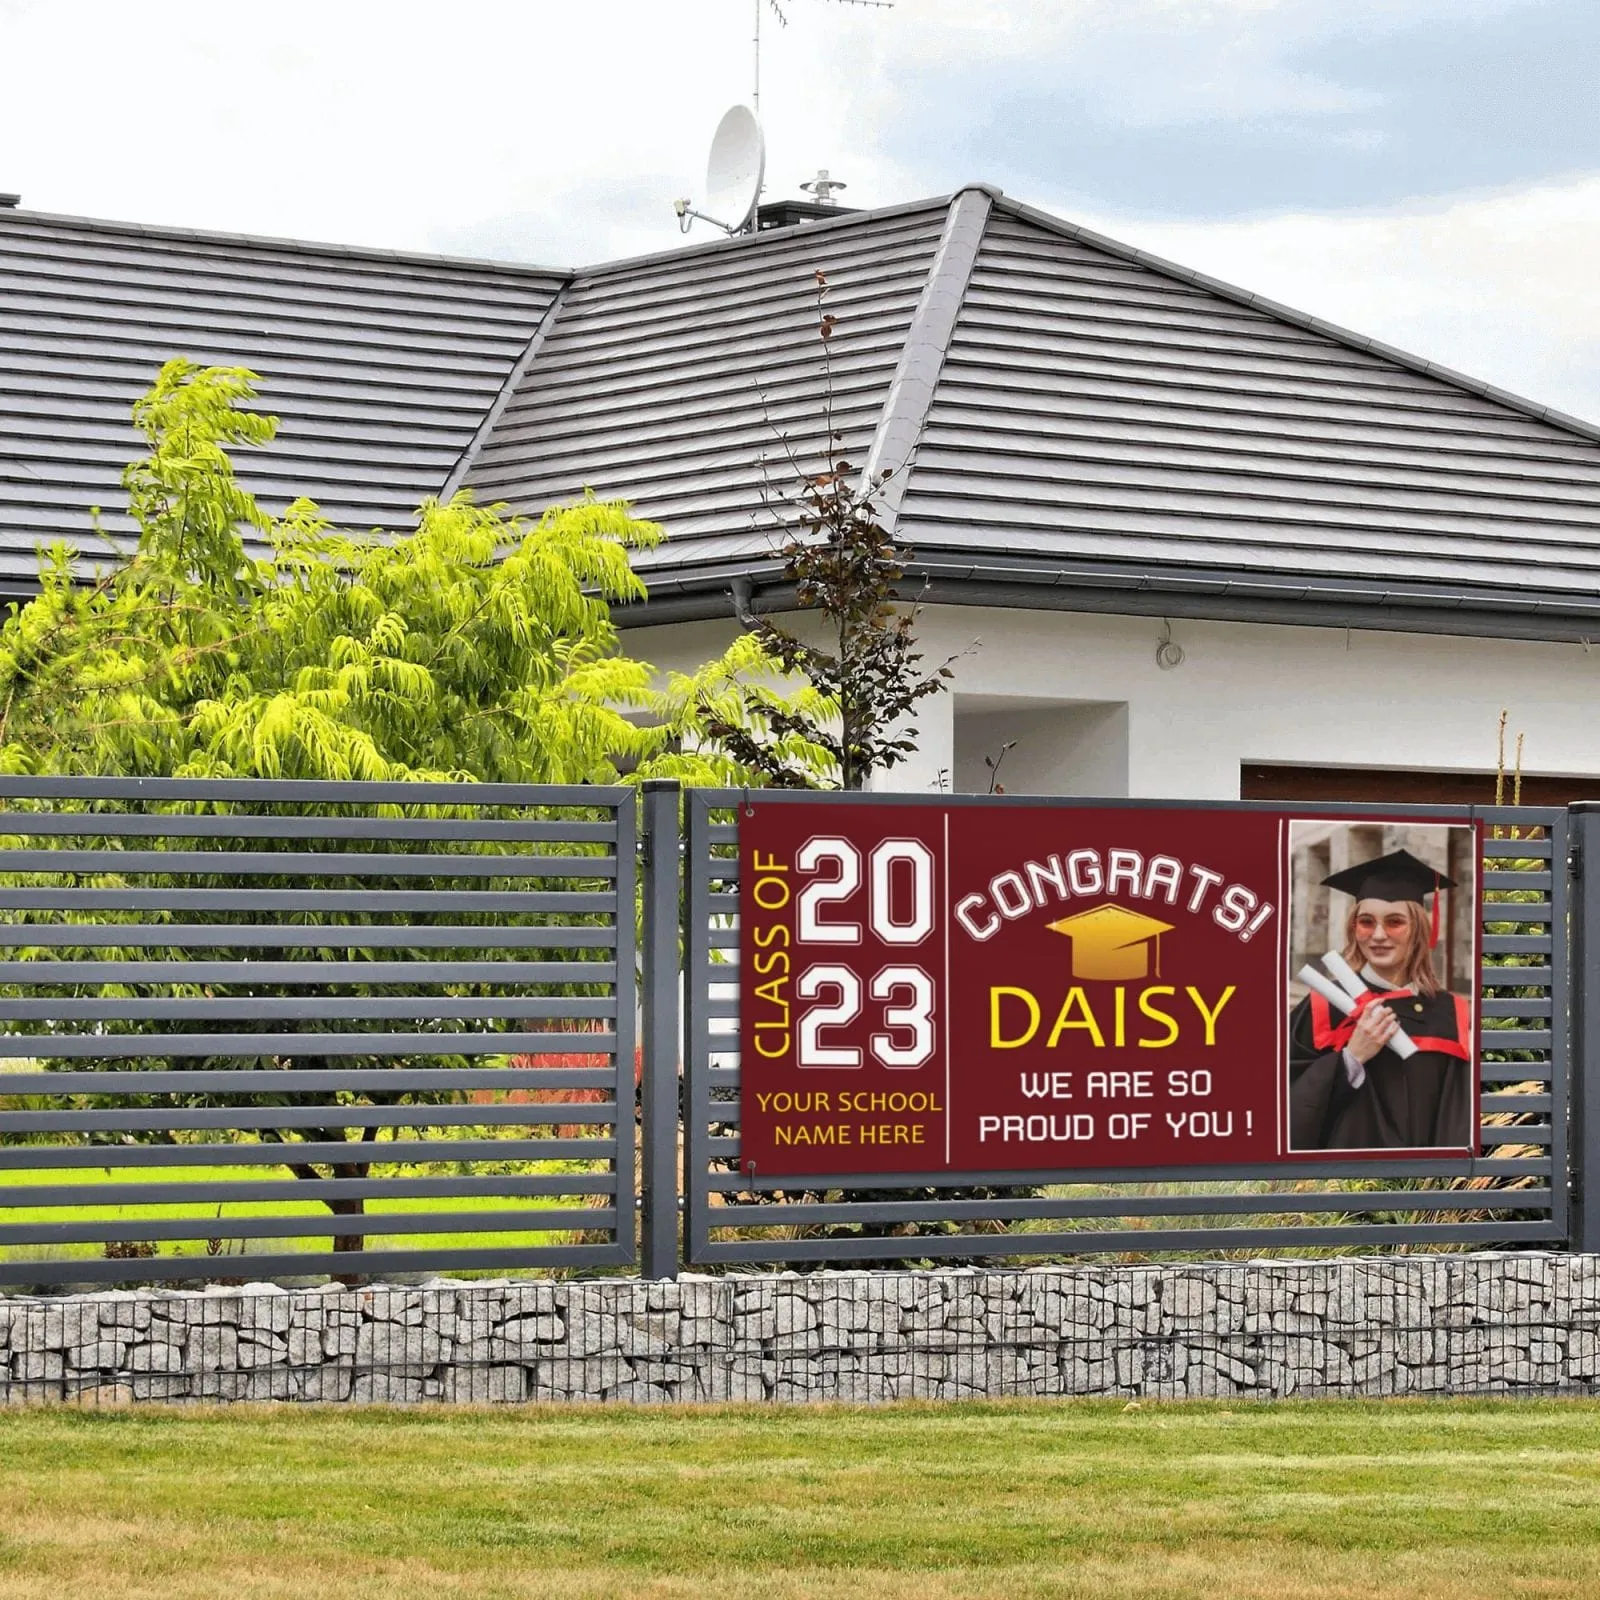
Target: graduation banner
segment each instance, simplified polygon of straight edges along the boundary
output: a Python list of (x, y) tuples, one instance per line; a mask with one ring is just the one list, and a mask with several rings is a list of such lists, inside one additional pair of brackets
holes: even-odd
[[(1441, 904), (1470, 886), (1476, 834), (1458, 822), (1323, 819), (1241, 808), (907, 805), (843, 796), (773, 800), (754, 795), (740, 805), (741, 1170), (754, 1178), (824, 1174), (947, 1173), (1274, 1164), (1346, 1152), (1459, 1158), (1471, 1148), (1476, 1107), (1469, 949), (1439, 951)], [(1447, 956), (1463, 991), (1452, 992), (1438, 973)]]

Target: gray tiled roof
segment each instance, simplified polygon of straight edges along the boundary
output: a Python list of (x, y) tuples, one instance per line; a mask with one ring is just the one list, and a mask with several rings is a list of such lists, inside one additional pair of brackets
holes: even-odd
[(348, 525), (402, 524), (419, 499), (461, 483), (530, 513), (591, 487), (667, 524), (669, 543), (640, 559), (653, 590), (637, 621), (726, 613), (733, 578), (776, 585), (771, 497), (790, 447), (814, 460), (824, 426), (815, 272), (828, 275), (834, 424), (849, 459), (893, 471), (886, 509), (942, 599), (1522, 633), (1600, 634), (1600, 430), (1057, 220), (974, 186), (950, 198), (839, 218), (570, 273), (79, 222), (0, 210), (0, 582), (24, 576), (38, 538), (84, 531), (89, 504), (117, 505), (117, 472), (135, 448), (126, 408), (168, 354), (254, 366), (285, 426), (274, 450), (244, 463), (249, 482), (273, 507), (304, 491)]
[(996, 207), (975, 262), (904, 495), (900, 528), (927, 555), (1045, 558), (1061, 563), (1123, 562), (1271, 575), (1488, 589), (1528, 583), (1585, 597), (1600, 589), (1600, 448), (1590, 432), (1514, 409), (1492, 392), (1327, 332), (1107, 248), (1050, 222)]
[(538, 349), (471, 467), (466, 481), (481, 495), (531, 512), (584, 491), (626, 496), (669, 530), (670, 542), (640, 560), (644, 570), (671, 570), (706, 549), (760, 553), (774, 544), (766, 491), (784, 479), (786, 443), (810, 459), (819, 455), (823, 433), (823, 346), (817, 335), (819, 270), (829, 279), (825, 310), (838, 318), (841, 332), (831, 344), (833, 423), (846, 458), (862, 461), (884, 409), (887, 391), (944, 226), (947, 206), (936, 202), (889, 215), (881, 213), (742, 239), (720, 249), (688, 251), (575, 275)]
[(101, 505), (108, 529), (126, 530), (119, 472), (142, 446), (129, 421), (129, 407), (171, 355), (251, 368), (263, 377), (262, 406), (282, 418), (278, 439), (269, 451), (240, 453), (241, 477), (275, 511), (301, 493), (316, 498), (336, 521), (361, 527), (404, 523), (423, 497), (439, 491), (558, 289), (561, 275), (514, 267), (84, 221), (0, 209), (0, 583), (32, 575), (37, 544), (59, 538), (87, 541), (88, 507)]

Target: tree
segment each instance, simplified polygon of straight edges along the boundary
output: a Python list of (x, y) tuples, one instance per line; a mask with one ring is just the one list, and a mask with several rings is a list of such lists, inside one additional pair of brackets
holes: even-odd
[[(791, 770), (824, 773), (831, 752), (806, 735), (831, 709), (814, 689), (791, 696), (770, 685), (776, 664), (748, 637), (697, 673), (658, 678), (650, 664), (623, 656), (609, 605), (645, 596), (627, 553), (659, 542), (663, 532), (618, 502), (591, 499), (551, 509), (531, 524), (463, 495), (422, 505), (415, 531), (398, 537), (337, 531), (304, 499), (275, 520), (236, 482), (227, 447), (268, 445), (276, 420), (247, 410), (257, 380), (249, 372), (170, 361), (133, 413), (150, 451), (124, 473), (138, 546), (84, 585), (62, 546), (45, 553), (39, 593), (0, 627), (0, 771), (370, 779), (444, 778), (569, 784), (670, 775), (693, 783), (761, 781), (733, 748), (752, 738), (778, 750)], [(262, 554), (247, 551), (239, 529), (250, 529)]]
[[(462, 496), (423, 504), (414, 531), (397, 536), (336, 531), (308, 500), (273, 518), (236, 481), (229, 449), (269, 445), (277, 423), (249, 409), (258, 382), (250, 372), (170, 361), (133, 412), (149, 450), (123, 474), (138, 542), (84, 582), (64, 547), (45, 553), (40, 592), (0, 626), (0, 769), (10, 773), (395, 780), (420, 779), (578, 784), (671, 775), (691, 783), (761, 783), (718, 732), (762, 740), (796, 770), (824, 774), (830, 754), (802, 731), (829, 711), (815, 689), (791, 697), (772, 685), (777, 668), (750, 636), (698, 672), (659, 679), (650, 664), (622, 655), (609, 605), (644, 596), (627, 554), (663, 537), (619, 502), (589, 498), (527, 522)], [(305, 1179), (365, 1178), (382, 1148), (375, 1135), (334, 1127), (263, 1134), (263, 1156)], [(334, 1063), (295, 1052), (288, 1034), (271, 1060), (202, 1059), (201, 1068), (274, 1067), (255, 1103), (306, 1107), (323, 1099), (294, 1089), (291, 1072)], [(162, 1097), (121, 1096), (98, 1104), (218, 1107), (231, 1101), (201, 1092)], [(429, 1090), (362, 1093), (365, 1104), (436, 1104), (462, 1095)], [(405, 950), (361, 950), (359, 913), (341, 921), (336, 944), (365, 958), (405, 956)], [(294, 1151), (301, 1140), (350, 1144), (349, 1159), (309, 1162)], [(128, 1032), (133, 1023), (53, 1024), (57, 1031)], [(73, 1063), (103, 1072), (135, 1065), (110, 1054)], [(84, 958), (87, 949), (55, 946), (31, 952), (41, 960)], [(341, 1219), (362, 1214), (359, 1197), (323, 1201)], [(365, 1238), (348, 1221), (334, 1248), (359, 1251)], [(310, 925), (301, 957), (312, 958), (329, 935)], [(194, 948), (142, 951), (149, 958), (179, 960), (203, 953)], [(79, 989), (104, 1000), (128, 993), (123, 985)], [(194, 996), (194, 986), (167, 984), (152, 997)], [(282, 999), (293, 991), (255, 984), (252, 996)], [(226, 881), (223, 850), (216, 879), (183, 878), (185, 886)], [(384, 1065), (378, 1056), (344, 1058), (352, 1066)], [(439, 859), (439, 882), (451, 885), (449, 858)], [(432, 1065), (468, 1066), (466, 1058), (434, 1057)], [(582, 882), (582, 848), (574, 852), (573, 879)]]
[(817, 779), (811, 748), (826, 750), (842, 788), (857, 791), (873, 773), (898, 765), (917, 749), (917, 732), (907, 718), (920, 701), (947, 688), (955, 657), (926, 672), (913, 633), (919, 608), (905, 605), (899, 592), (912, 551), (894, 539), (881, 521), (881, 496), (892, 475), (886, 471), (868, 479), (838, 450), (843, 436), (834, 428), (831, 344), (839, 320), (825, 310), (828, 279), (816, 271), (818, 335), (822, 350), (824, 409), (821, 466), (809, 465), (784, 440), (789, 479), (777, 498), (785, 534), (783, 577), (794, 586), (798, 608), (819, 613), (830, 637), (829, 647), (815, 644), (768, 617), (745, 618), (763, 654), (812, 690), (789, 705), (766, 706), (759, 721), (722, 719), (710, 708), (706, 720), (721, 744), (775, 787), (812, 787)]

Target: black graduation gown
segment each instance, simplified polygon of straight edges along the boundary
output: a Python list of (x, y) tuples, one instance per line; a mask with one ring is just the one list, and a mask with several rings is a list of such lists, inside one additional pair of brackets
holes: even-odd
[[(1323, 997), (1313, 994), (1300, 1001), (1291, 1018), (1291, 1147), (1298, 1150), (1466, 1148), (1471, 1144), (1473, 1054), (1469, 1003), (1462, 997), (1442, 992), (1430, 998), (1408, 994), (1383, 1001), (1420, 1048), (1406, 1061), (1385, 1047), (1366, 1066), (1366, 1077), (1360, 1089), (1352, 1088), (1341, 1057), (1351, 1029), (1346, 1019), (1333, 1012)], [(1389, 992), (1369, 984), (1377, 994)]]

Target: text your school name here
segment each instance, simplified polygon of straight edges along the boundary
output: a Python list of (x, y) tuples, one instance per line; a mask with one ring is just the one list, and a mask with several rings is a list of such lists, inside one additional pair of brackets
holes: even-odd
[(751, 798), (740, 811), (741, 1171), (758, 1180), (776, 1176), (1204, 1165), (1286, 1159), (1279, 1125), (1283, 1076), (1282, 816), (1233, 810), (911, 805)]

